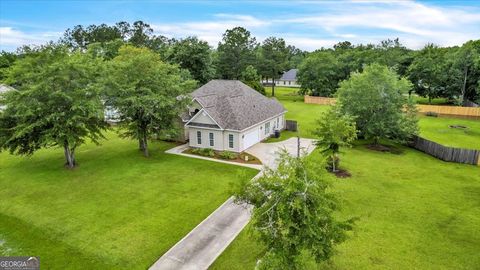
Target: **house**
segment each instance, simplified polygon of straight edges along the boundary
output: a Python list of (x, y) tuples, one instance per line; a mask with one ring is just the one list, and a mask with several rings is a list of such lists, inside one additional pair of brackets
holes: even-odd
[(269, 99), (238, 80), (212, 80), (192, 93), (193, 100), (188, 112), (183, 118), (185, 130), (185, 135), (189, 142), (189, 147), (200, 148), (210, 148), (221, 151), (241, 152), (272, 135), (275, 130), (282, 130), (285, 126), (285, 115), (286, 111), (282, 104), (275, 99)]
[[(296, 87), (300, 87), (300, 84), (297, 83), (297, 75), (298, 69), (291, 69), (288, 71), (284, 72), (282, 76), (278, 79), (275, 80), (275, 85), (278, 86)], [(261, 81), (265, 85), (271, 85), (272, 82), (271, 82), (268, 78)]]
[(298, 84), (297, 83), (297, 75), (298, 69), (291, 69), (288, 71), (283, 73), (283, 75), (276, 81), (276, 85), (280, 86), (299, 87), (301, 86)]

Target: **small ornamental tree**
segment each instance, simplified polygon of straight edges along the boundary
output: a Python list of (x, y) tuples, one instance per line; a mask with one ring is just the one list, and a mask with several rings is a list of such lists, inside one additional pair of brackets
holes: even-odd
[(121, 136), (138, 139), (140, 149), (147, 158), (149, 156), (148, 147), (148, 139), (163, 132), (175, 129), (175, 122), (178, 118), (181, 111), (186, 109), (189, 98), (184, 98), (196, 85), (195, 81), (185, 79), (184, 73), (177, 66), (166, 63), (161, 60), (159, 55), (149, 49), (130, 46), (124, 46), (119, 49), (119, 54), (108, 63), (104, 81), (107, 95), (107, 104), (118, 110), (120, 117)]
[(351, 74), (350, 78), (340, 83), (340, 87), (338, 91), (338, 104), (340, 113), (350, 115), (355, 117), (356, 126), (359, 132), (359, 135), (367, 139), (373, 139), (374, 144), (378, 145), (381, 139), (385, 139), (400, 143), (404, 143), (413, 135), (418, 133), (418, 129), (416, 113), (417, 111), (412, 99), (408, 98), (406, 95), (413, 86), (406, 78), (400, 78), (396, 73), (385, 66), (377, 64), (372, 64), (365, 67), (362, 73), (355, 72)]
[(329, 164), (328, 166), (332, 172), (337, 172), (339, 161), (338, 155), (341, 147), (350, 147), (352, 142), (356, 139), (357, 133), (354, 118), (348, 115), (343, 115), (339, 113), (336, 107), (331, 107), (317, 122), (317, 129), (313, 132), (318, 138), (316, 144), (327, 157)]
[(266, 169), (263, 175), (257, 179), (244, 183), (243, 187), (236, 195), (237, 201), (253, 205), (253, 228), (258, 232), (259, 240), (263, 242), (268, 250), (258, 263), (258, 269), (304, 269), (302, 258), (307, 254), (317, 262), (325, 261), (333, 254), (334, 246), (345, 239), (345, 231), (351, 228), (351, 220), (343, 222), (336, 219), (333, 214), (337, 207), (337, 203), (333, 194), (329, 192), (326, 171), (314, 160), (304, 157), (297, 158), (289, 155), (285, 150), (279, 158), (279, 165), (276, 170)]
[(2, 102), (5, 108), (0, 114), (0, 150), (9, 150), (12, 154), (29, 155), (42, 148), (59, 146), (63, 148), (67, 167), (73, 169), (76, 165), (75, 150), (88, 139), (96, 143), (103, 137), (101, 131), (105, 128), (103, 105), (101, 101), (99, 91), (95, 84), (100, 75), (102, 64), (97, 58), (78, 52), (71, 52), (63, 47), (49, 45), (34, 50), (16, 61), (9, 71), (6, 79), (7, 83), (13, 86), (16, 90), (9, 91), (4, 95)]

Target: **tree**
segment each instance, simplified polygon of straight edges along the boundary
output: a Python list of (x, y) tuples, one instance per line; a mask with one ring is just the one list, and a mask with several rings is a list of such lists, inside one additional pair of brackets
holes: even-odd
[(304, 94), (309, 93), (316, 96), (329, 96), (336, 92), (338, 84), (340, 69), (339, 63), (331, 52), (316, 52), (316, 53), (310, 54), (302, 63), (299, 67), (298, 77), (298, 81), (301, 85), (300, 92)]
[(372, 64), (365, 67), (363, 73), (354, 72), (349, 79), (340, 83), (337, 100), (340, 112), (355, 117), (356, 126), (359, 131), (359, 135), (369, 139), (373, 139), (375, 145), (379, 144), (380, 139), (387, 139), (401, 143), (405, 141), (418, 132), (416, 113), (416, 109), (412, 99), (406, 97), (405, 94), (411, 89), (412, 85), (407, 79), (401, 78), (394, 72), (385, 66), (378, 64)]
[[(288, 68), (289, 62), (289, 49), (286, 45), (285, 41), (281, 38), (270, 37), (264, 40), (260, 48), (260, 56), (259, 63), (261, 74), (265, 77), (271, 77), (273, 82), (281, 76), (282, 72)], [(272, 83), (272, 96), (275, 96), (275, 83)]]
[(455, 92), (458, 99), (458, 103), (462, 105), (466, 99), (475, 100), (480, 98), (480, 94), (478, 90), (478, 85), (480, 81), (480, 40), (470, 41), (464, 44), (459, 48), (450, 53), (448, 57), (449, 68), (447, 73), (450, 78), (446, 91), (451, 95)]
[(339, 161), (338, 155), (341, 147), (350, 147), (352, 142), (356, 139), (357, 133), (354, 119), (350, 116), (341, 114), (336, 107), (331, 107), (317, 122), (317, 127), (314, 133), (318, 138), (316, 145), (320, 147), (322, 151), (328, 158), (330, 164), (329, 166), (332, 172), (337, 172)]
[(172, 45), (170, 54), (168, 58), (171, 62), (179, 64), (181, 68), (189, 70), (194, 79), (203, 84), (213, 78), (215, 72), (212, 61), (212, 50), (206, 41), (202, 41), (195, 37), (187, 37), (176, 42)]
[(249, 65), (253, 64), (255, 59), (254, 50), (256, 43), (255, 37), (251, 37), (250, 32), (244, 28), (240, 27), (235, 27), (235, 28), (228, 30), (223, 34), (223, 38), (221, 42), (219, 42), (217, 50), (218, 52), (218, 56), (217, 71), (222, 79), (239, 79), (243, 70)]
[(122, 46), (119, 51), (119, 55), (109, 62), (104, 83), (108, 97), (107, 104), (117, 109), (119, 113), (123, 137), (130, 137), (138, 140), (140, 149), (147, 158), (149, 156), (148, 147), (148, 139), (155, 135), (175, 128), (175, 121), (186, 107), (188, 100), (185, 96), (195, 85), (194, 81), (184, 79), (184, 75), (177, 66), (163, 62), (159, 55), (146, 48), (137, 48), (130, 46)]
[(7, 52), (2, 50), (0, 53), (0, 81), (1, 81), (6, 78), (7, 75), (6, 74), (9, 67), (13, 65), (13, 64), (16, 60), (18, 56), (14, 53)]
[(258, 75), (257, 70), (252, 66), (250, 65), (242, 72), (241, 77), (242, 82), (264, 95), (267, 93), (265, 93), (265, 89), (263, 86), (260, 82), (260, 75)]
[(65, 47), (46, 46), (38, 49), (24, 57), (18, 59), (8, 72), (6, 82), (15, 87), (17, 91), (8, 91), (5, 95), (5, 109), (0, 115), (0, 149), (8, 150), (13, 154), (30, 155), (41, 148), (58, 146), (63, 147), (67, 168), (74, 168), (77, 164), (75, 154), (77, 147), (84, 143), (87, 138), (96, 143), (103, 137), (101, 133), (105, 126), (103, 115), (103, 105), (100, 99), (100, 95), (95, 83), (100, 76), (102, 64), (99, 59), (77, 52), (70, 53)]
[(432, 44), (428, 44), (416, 54), (415, 59), (409, 67), (408, 70), (409, 78), (414, 84), (415, 93), (428, 98), (430, 104), (432, 99), (442, 96), (445, 96), (445, 87), (449, 76), (446, 71), (445, 53), (442, 49)]
[(259, 236), (259, 240), (265, 244), (267, 252), (259, 262), (258, 269), (303, 269), (302, 255), (307, 254), (317, 262), (324, 261), (331, 257), (335, 245), (341, 242), (346, 238), (345, 231), (351, 228), (351, 221), (338, 221), (333, 215), (338, 206), (334, 194), (328, 191), (329, 184), (326, 179), (325, 170), (319, 168), (318, 162), (307, 157), (291, 157), (284, 149), (279, 160), (279, 165), (276, 170), (266, 169), (263, 175), (256, 179), (242, 183), (243, 188), (236, 194), (236, 200), (253, 205), (252, 225)]

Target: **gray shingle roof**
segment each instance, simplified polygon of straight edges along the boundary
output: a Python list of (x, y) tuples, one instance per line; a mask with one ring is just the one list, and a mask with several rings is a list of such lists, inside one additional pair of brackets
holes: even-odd
[(248, 86), (237, 80), (213, 80), (194, 91), (192, 95), (202, 106), (207, 113), (217, 122), (221, 129), (242, 130), (251, 126), (280, 114), (286, 111), (282, 104), (275, 99), (268, 98), (264, 96)]
[(284, 73), (280, 79), (281, 80), (289, 81), (293, 81), (296, 80), (298, 69), (292, 69)]

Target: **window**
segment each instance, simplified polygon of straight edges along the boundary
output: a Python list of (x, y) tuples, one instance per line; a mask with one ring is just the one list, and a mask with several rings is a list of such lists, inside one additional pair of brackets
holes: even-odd
[(270, 122), (266, 122), (268, 123), (265, 123), (265, 134), (269, 134), (270, 132)]
[(286, 81), (283, 81), (284, 86), (286, 83)]
[(197, 144), (201, 145), (202, 144), (201, 135), (201, 131), (197, 131)]
[(289, 81), (288, 84), (291, 85), (291, 81)]
[(279, 127), (279, 118), (277, 118), (276, 121), (276, 126), (278, 130)]
[(229, 134), (228, 136), (229, 144), (229, 148), (233, 148), (234, 146), (234, 138), (233, 134)]
[(209, 133), (209, 140), (210, 146), (212, 146), (213, 148), (214, 144), (214, 133)]

